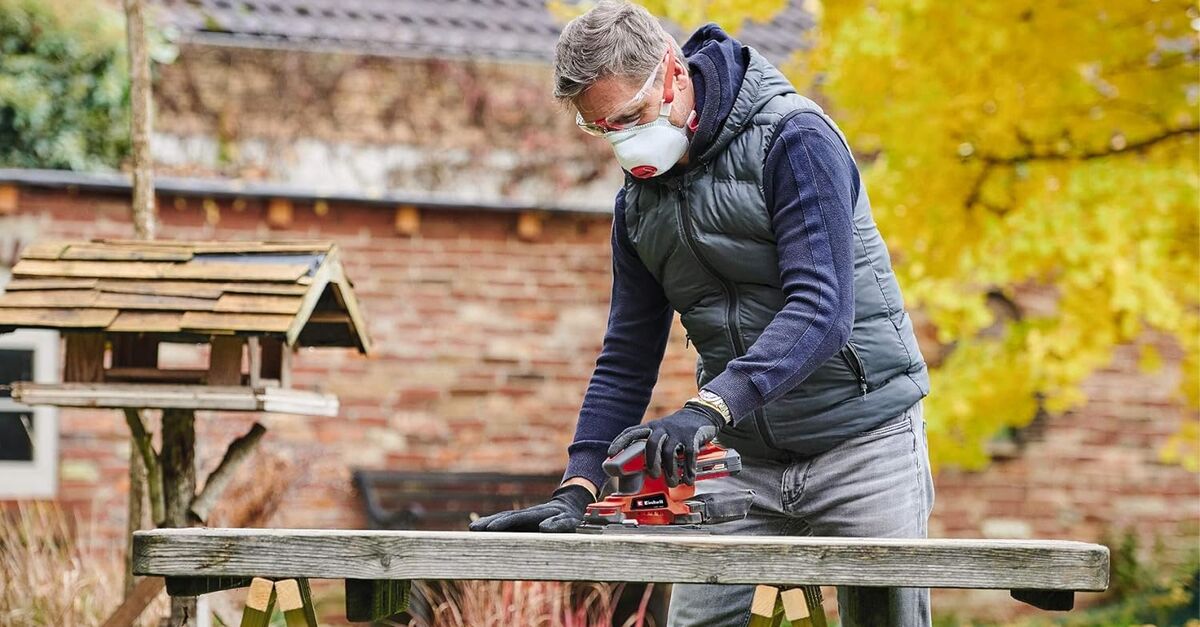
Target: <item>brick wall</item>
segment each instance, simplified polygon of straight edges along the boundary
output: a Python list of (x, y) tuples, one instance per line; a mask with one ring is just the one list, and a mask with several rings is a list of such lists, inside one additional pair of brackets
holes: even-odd
[[(197, 422), (200, 478), (215, 466), (226, 444), (258, 419), (268, 427), (257, 463), (283, 465), (294, 475), (277, 496), (285, 505), (261, 523), (281, 527), (363, 527), (366, 521), (350, 482), (350, 468), (554, 471), (562, 469), (576, 414), (605, 329), (609, 283), (609, 220), (603, 216), (550, 216), (535, 242), (517, 239), (514, 213), (424, 211), (418, 236), (395, 235), (391, 210), (333, 203), (324, 215), (300, 204), (288, 230), (268, 230), (263, 203), (255, 200), (205, 207), (196, 199), (161, 198), (162, 237), (187, 239), (330, 238), (344, 247), (346, 267), (364, 307), (376, 351), (368, 358), (341, 349), (306, 349), (297, 356), (296, 385), (338, 393), (343, 409), (337, 418), (220, 414), (201, 415)], [(1030, 429), (1016, 452), (980, 473), (945, 471), (938, 476), (932, 535), (966, 537), (1030, 536), (1098, 540), (1107, 529), (1131, 528), (1147, 537), (1162, 536), (1171, 547), (1193, 546), (1200, 513), (1200, 485), (1195, 474), (1157, 462), (1157, 450), (1184, 420), (1196, 415), (1178, 402), (1179, 352), (1164, 342), (1164, 371), (1139, 373), (1135, 348), (1121, 348), (1111, 366), (1088, 379), (1088, 405)], [(116, 411), (61, 410), (60, 501), (94, 517), (113, 541), (124, 533), (127, 445), (125, 424)], [(0, 218), (0, 231), (17, 222), (43, 238), (129, 236), (125, 202), (116, 196), (23, 189), (17, 214)], [(660, 415), (694, 393), (693, 356), (677, 324), (650, 413)], [(1001, 593), (938, 593), (941, 608), (987, 605), (999, 614), (1020, 608)]]

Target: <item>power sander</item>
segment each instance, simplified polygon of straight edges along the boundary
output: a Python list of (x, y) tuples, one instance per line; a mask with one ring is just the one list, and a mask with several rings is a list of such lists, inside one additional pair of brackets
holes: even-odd
[[(717, 523), (742, 519), (747, 515), (754, 495), (754, 490), (718, 492), (695, 494), (695, 485), (687, 485), (681, 481), (674, 488), (667, 485), (665, 468), (657, 479), (647, 473), (645, 454), (646, 440), (638, 440), (605, 461), (603, 467), (607, 475), (617, 477), (617, 490), (602, 500), (588, 506), (577, 531), (587, 533), (708, 533), (707, 526)], [(696, 482), (733, 475), (741, 470), (741, 456), (734, 450), (724, 448), (709, 442), (696, 454)]]

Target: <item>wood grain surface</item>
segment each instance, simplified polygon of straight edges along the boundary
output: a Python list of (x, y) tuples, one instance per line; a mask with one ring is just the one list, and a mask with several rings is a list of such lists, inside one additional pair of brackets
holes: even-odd
[(921, 540), (709, 535), (683, 536), (555, 534), (356, 530), (191, 528), (134, 532), (134, 573), (143, 575), (240, 576), (379, 579), (467, 579), (735, 583), (796, 585), (800, 584), (1100, 591), (1108, 587), (1109, 549), (1100, 545), (1069, 541), (933, 539)]

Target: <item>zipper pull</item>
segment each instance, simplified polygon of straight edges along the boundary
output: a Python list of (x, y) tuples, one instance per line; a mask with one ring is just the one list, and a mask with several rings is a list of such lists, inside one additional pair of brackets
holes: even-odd
[(690, 336), (689, 334), (685, 334), (685, 349), (689, 348), (690, 346)]
[(867, 384), (864, 377), (859, 377), (860, 389), (860, 395), (865, 396), (867, 392)]

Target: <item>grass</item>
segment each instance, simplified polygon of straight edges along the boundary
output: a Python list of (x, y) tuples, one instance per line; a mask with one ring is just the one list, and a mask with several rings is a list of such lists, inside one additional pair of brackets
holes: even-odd
[[(100, 625), (123, 599), (124, 545), (112, 546), (101, 543), (92, 520), (85, 524), (63, 511), (57, 504), (46, 501), (21, 501), (14, 508), (0, 513), (0, 625), (7, 627), (57, 627), (67, 625)], [(156, 626), (168, 610), (168, 598), (162, 593), (133, 625), (137, 627)]]

